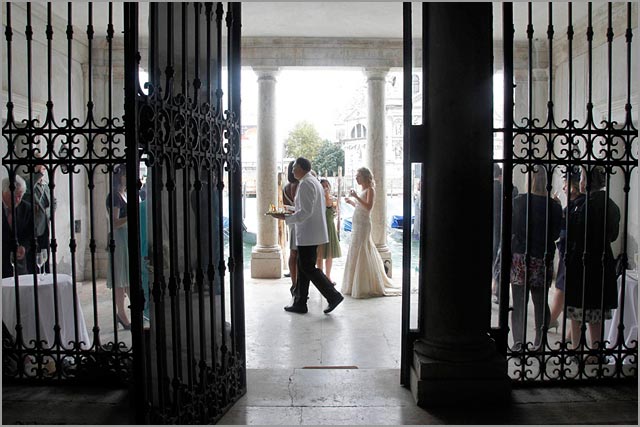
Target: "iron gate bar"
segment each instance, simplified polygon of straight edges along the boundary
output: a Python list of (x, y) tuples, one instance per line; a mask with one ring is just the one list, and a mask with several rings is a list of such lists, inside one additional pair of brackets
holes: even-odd
[[(632, 110), (631, 101), (631, 42), (633, 37), (631, 27), (631, 3), (627, 3), (627, 27), (625, 33), (625, 39), (627, 46), (627, 98), (625, 108), (626, 113), (625, 118), (625, 127), (633, 128), (631, 110)], [(623, 255), (623, 264), (625, 271), (628, 267), (628, 261), (626, 251), (628, 243), (628, 225), (629, 217), (628, 213), (630, 184), (631, 180), (631, 174), (633, 166), (628, 166), (624, 169), (625, 177), (624, 195), (625, 201), (625, 207), (623, 219), (623, 248), (625, 248)], [(618, 339), (616, 343), (618, 357), (617, 362), (618, 366), (617, 373), (618, 378), (622, 377), (620, 366), (622, 362), (623, 347), (628, 350), (623, 338), (624, 336), (624, 323), (622, 320), (618, 325)], [(626, 274), (623, 274), (621, 280), (621, 295), (620, 300), (625, 302), (626, 294)], [(631, 142), (628, 137), (625, 141), (625, 151), (629, 157), (631, 150)], [(620, 307), (621, 313), (620, 318), (624, 319), (625, 304)], [(638, 344), (636, 341), (636, 349)]]
[[(202, 163), (198, 162), (195, 175), (196, 219), (196, 236), (200, 236), (197, 240), (197, 256), (196, 279), (198, 298), (198, 324), (199, 328), (198, 332), (199, 342), (199, 383), (198, 392), (200, 393), (205, 391), (207, 387), (206, 362), (206, 325), (204, 312), (205, 306), (204, 285), (203, 258), (201, 241), (203, 234), (201, 212), (201, 207), (202, 175), (206, 167), (204, 159)], [(206, 48), (205, 52), (206, 69), (209, 70), (210, 52), (209, 46), (211, 10), (211, 4), (205, 5), (205, 38)], [(195, 32), (198, 36), (196, 43), (196, 79), (199, 80), (199, 64), (198, 60), (200, 55), (199, 37), (200, 33), (199, 20), (196, 20), (197, 24)], [(204, 104), (207, 111), (210, 107), (209, 99), (210, 87), (210, 76), (207, 74), (205, 89), (207, 96)], [(201, 141), (204, 144), (207, 140), (206, 127), (201, 124), (202, 130), (205, 134)], [(200, 89), (196, 86), (196, 92)]]
[(232, 197), (230, 203), (230, 217), (235, 219), (230, 224), (232, 234), (230, 234), (231, 252), (233, 256), (232, 265), (231, 283), (233, 284), (232, 293), (232, 327), (234, 332), (233, 336), (235, 340), (234, 357), (239, 358), (238, 380), (241, 389), (246, 389), (246, 357), (245, 334), (244, 297), (244, 275), (242, 221), (242, 205), (240, 196), (242, 188), (240, 137), (241, 121), (241, 3), (235, 2), (229, 5), (232, 14), (233, 20), (228, 36), (229, 44), (229, 91), (231, 118), (233, 122), (231, 129), (231, 164), (230, 191), (237, 196)]
[(501, 211), (502, 224), (501, 229), (500, 282), (499, 321), (498, 325), (501, 332), (499, 347), (502, 354), (506, 356), (508, 345), (508, 311), (503, 308), (508, 307), (510, 294), (509, 283), (511, 252), (511, 229), (513, 181), (513, 126), (514, 102), (513, 89), (514, 85), (513, 58), (514, 33), (513, 16), (513, 3), (505, 2), (502, 9), (504, 71), (503, 76), (504, 97), (503, 114), (504, 121), (503, 154), (503, 177)]
[[(94, 32), (93, 27), (93, 3), (89, 3), (87, 32), (88, 42), (88, 94), (89, 98), (88, 103), (88, 116), (87, 123), (90, 130), (94, 122), (93, 113), (94, 106), (93, 99), (93, 36)], [(93, 209), (89, 209), (89, 241), (91, 272), (92, 303), (94, 308), (98, 306), (97, 295), (96, 268), (96, 250), (95, 227), (95, 218)], [(89, 206), (94, 206), (94, 197), (93, 190), (95, 189), (94, 180), (95, 167), (88, 167)], [(95, 346), (100, 346), (100, 339), (98, 323), (98, 312), (94, 309), (93, 316), (93, 341)], [(51, 14), (51, 3), (48, 3), (48, 34), (52, 37)], [(89, 148), (88, 153), (90, 161), (93, 156), (93, 138), (91, 133), (89, 133)], [(49, 99), (51, 99), (51, 67), (50, 62), (51, 58), (49, 57), (48, 79), (49, 83)], [(51, 47), (51, 39), (49, 36), (49, 50)]]
[[(589, 131), (594, 126), (593, 118), (593, 40), (594, 32), (592, 22), (592, 4), (588, 2), (588, 23), (586, 32), (588, 47), (587, 53), (588, 69), (588, 96), (586, 126)], [(587, 178), (585, 204), (584, 249), (582, 256), (583, 260), (587, 260), (588, 252), (589, 225), (590, 223), (589, 212), (591, 188), (591, 175), (594, 168), (591, 169), (587, 167)], [(580, 351), (578, 355), (580, 363), (584, 364), (584, 354), (586, 339), (586, 310), (582, 311), (582, 319), (580, 327), (581, 335), (578, 345)], [(581, 307), (585, 306), (586, 283), (587, 279), (586, 273), (587, 269), (586, 262), (583, 261), (582, 267), (582, 298)], [(587, 133), (587, 159), (591, 160), (593, 139)], [(584, 378), (584, 371), (580, 369), (578, 374), (580, 378)], [(571, 340), (576, 340), (573, 336)]]
[[(72, 102), (72, 56), (73, 52), (72, 47), (73, 38), (72, 5), (69, 1), (67, 11), (68, 15), (67, 34), (67, 43), (68, 47), (67, 60), (68, 73), (67, 75), (68, 95), (67, 99), (68, 113), (69, 118), (73, 117)], [(77, 325), (78, 321), (77, 288), (76, 253), (77, 243), (75, 237), (75, 233), (71, 231), (69, 245), (71, 260), (71, 270), (73, 294), (73, 302), (74, 324), (75, 342), (78, 346), (78, 330)], [(70, 161), (68, 166), (69, 178), (69, 186), (70, 202), (69, 217), (70, 229), (75, 222), (74, 201), (74, 188), (73, 179), (76, 169)], [(70, 131), (67, 135), (67, 141), (69, 145), (68, 156), (70, 160), (73, 146), (76, 141), (73, 132)], [(70, 128), (73, 125), (74, 119), (69, 119), (68, 124)], [(56, 285), (54, 282), (54, 295), (56, 292)]]
[[(219, 154), (220, 148), (215, 146), (217, 141), (221, 141), (222, 133), (220, 118), (222, 113), (222, 20), (224, 16), (224, 10), (220, 1), (216, 5), (216, 95), (214, 111), (217, 119), (213, 129), (214, 152)], [(209, 193), (210, 201), (209, 206), (210, 224), (214, 224), (213, 198), (216, 197), (218, 212), (214, 212), (218, 219), (218, 236), (222, 236), (224, 232), (223, 227), (219, 220), (222, 214), (222, 168), (219, 166), (209, 171), (211, 186)], [(218, 265), (213, 265), (213, 251), (215, 247), (213, 236), (213, 227), (209, 227), (211, 239), (209, 243), (210, 249), (210, 261), (209, 266), (211, 301), (212, 313), (215, 306), (214, 290), (216, 285), (216, 268), (218, 272), (217, 280), (224, 291), (224, 264), (223, 259), (224, 250), (223, 243), (219, 238), (218, 249)], [(222, 366), (222, 355), (218, 354), (216, 347), (216, 316), (211, 314), (211, 350), (213, 354), (213, 367)], [(225, 320), (223, 316), (220, 323), (221, 334), (219, 347), (224, 348)], [(221, 159), (217, 157), (213, 160), (218, 166)], [(224, 301), (221, 296), (220, 300)]]
[[(183, 186), (182, 197), (183, 208), (184, 268), (182, 280), (184, 288), (186, 349), (187, 353), (187, 382), (190, 393), (193, 391), (193, 337), (192, 332), (193, 326), (191, 300), (191, 266), (190, 233), (189, 196), (191, 189), (191, 170), (193, 159), (185, 159), (183, 170), (182, 181)], [(189, 18), (189, 4), (183, 3), (183, 13), (182, 17), (183, 21), (182, 35), (183, 47), (182, 57), (183, 65), (182, 70), (183, 92), (186, 96), (185, 103), (187, 108), (185, 120), (186, 124), (184, 139), (184, 144), (193, 150), (195, 144), (192, 144), (190, 131), (191, 113), (197, 106), (195, 103), (196, 94), (194, 89), (193, 96), (192, 105), (189, 105), (190, 100), (188, 95), (190, 88), (186, 81), (189, 74), (189, 61), (187, 61), (189, 51), (187, 22)], [(197, 12), (194, 15), (194, 27), (199, 19)], [(197, 75), (197, 70), (194, 68), (194, 74)], [(199, 55), (196, 51), (194, 59)], [(196, 3), (192, 4), (197, 7)]]
[[(155, 318), (159, 320), (155, 322), (157, 384), (158, 390), (157, 397), (158, 412), (166, 413), (170, 394), (168, 380), (168, 368), (165, 353), (167, 345), (166, 338), (166, 329), (164, 319), (167, 285), (164, 274), (165, 268), (163, 253), (164, 232), (163, 227), (164, 208), (162, 202), (164, 167), (165, 158), (160, 146), (156, 153), (152, 148), (147, 149), (148, 163), (152, 176), (152, 210), (155, 217), (152, 222), (153, 232), (153, 264), (154, 268), (152, 293), (155, 311)], [(166, 88), (165, 97), (171, 97), (173, 90), (172, 84), (173, 72), (173, 6), (168, 8), (167, 15), (167, 66), (165, 70), (166, 82)], [(156, 55), (149, 53), (149, 96), (143, 96), (144, 101), (149, 102), (161, 96), (157, 91), (156, 85), (160, 78)], [(157, 4), (151, 3), (149, 13), (149, 21), (150, 33), (149, 48), (151, 52), (158, 52), (157, 26)], [(153, 131), (154, 139), (149, 143), (152, 144), (156, 137), (159, 133), (157, 115), (153, 115)], [(149, 399), (153, 399), (153, 395), (149, 395)]]
[[(545, 280), (548, 275), (553, 275), (553, 259), (555, 251), (555, 243), (553, 246), (553, 252), (550, 254), (548, 249), (551, 238), (551, 213), (552, 205), (551, 196), (553, 173), (556, 168), (547, 163), (549, 168), (545, 170), (547, 183), (546, 186), (547, 194), (546, 201), (545, 224), (545, 248), (543, 258), (545, 262), (544, 267)], [(548, 4), (548, 21), (547, 34), (549, 47), (548, 50), (548, 65), (549, 81), (553, 81), (553, 37), (554, 33), (553, 22), (553, 8), (551, 3)], [(543, 296), (545, 303), (542, 318), (542, 333), (540, 347), (543, 353), (546, 351), (548, 340), (548, 317), (550, 317), (550, 312), (547, 301), (548, 301), (550, 287), (544, 286)], [(547, 114), (546, 123), (542, 127), (548, 127), (551, 131), (555, 126), (553, 96), (553, 88), (550, 84), (548, 90)], [(552, 159), (553, 145), (555, 138), (548, 138), (546, 142), (547, 144), (547, 162)], [(546, 370), (539, 369), (539, 380), (545, 379)]]
[[(410, 221), (403, 221), (403, 239), (402, 262), (403, 273), (402, 284), (401, 352), (401, 363), (400, 384), (406, 387), (410, 387), (410, 371), (413, 352), (409, 349), (411, 341), (409, 337), (410, 321), (411, 278), (409, 272), (411, 268), (411, 238)], [(412, 102), (412, 15), (412, 3), (403, 1), (403, 130), (403, 165), (404, 171), (412, 171), (410, 152), (411, 141), (410, 137)], [(411, 188), (411, 173), (409, 179), (405, 173), (403, 179), (403, 191), (405, 195), (410, 194)], [(403, 214), (405, 218), (410, 218), (411, 206), (406, 195), (403, 199)]]
[[(574, 34), (572, 12), (572, 3), (568, 2), (568, 9), (567, 41), (568, 47), (568, 92), (567, 96), (568, 100), (568, 119), (569, 127), (573, 129), (573, 38)], [(571, 170), (573, 163), (573, 155), (574, 151), (571, 147), (574, 133), (569, 133), (566, 139), (568, 147), (567, 153), (569, 160), (566, 170), (567, 187), (565, 192), (565, 196), (567, 200), (567, 213), (568, 211), (568, 204), (570, 199), (571, 187), (573, 176)], [(563, 373), (565, 368), (566, 353), (568, 349), (568, 342), (563, 339), (559, 341), (560, 359), (560, 369)], [(562, 319), (561, 336), (565, 338), (567, 331), (567, 316), (563, 314)], [(565, 213), (565, 226), (566, 240), (570, 242), (569, 219), (569, 215)], [(567, 267), (568, 251), (568, 245), (565, 245), (562, 263), (564, 264), (565, 272)], [(563, 306), (563, 313), (567, 313), (567, 301), (564, 297)]]
[[(32, 43), (33, 31), (31, 23), (31, 4), (27, 3), (27, 22), (25, 30), (27, 55), (27, 94), (28, 126), (34, 125), (32, 106)], [(44, 342), (41, 338), (40, 330), (36, 327), (36, 338), (34, 347), (36, 351), (35, 356), (38, 371), (43, 370), (43, 361), (41, 356), (38, 351), (44, 349)], [(39, 325), (40, 309), (37, 280), (37, 277), (34, 269), (33, 277), (34, 287), (34, 308), (36, 324)], [(33, 155), (33, 135), (29, 132), (27, 136), (27, 141), (29, 145), (27, 155)], [(30, 173), (29, 188), (30, 192), (33, 196), (33, 168), (26, 170)], [(36, 249), (35, 223), (34, 221), (32, 232), (32, 239), (30, 243), (32, 248)], [(31, 205), (31, 213), (33, 219), (35, 216), (34, 202)], [(25, 260), (28, 264), (30, 261), (25, 255)], [(58, 325), (57, 317), (54, 325)], [(54, 298), (56, 289), (54, 284)], [(16, 285), (16, 293), (19, 291)], [(17, 237), (17, 226), (15, 232)]]
[[(607, 85), (608, 95), (607, 106), (608, 111), (607, 115), (608, 119), (607, 124), (608, 129), (612, 122), (611, 107), (612, 109), (612, 58), (611, 54), (613, 35), (611, 8), (612, 6), (610, 2), (607, 5), (607, 54), (608, 66)], [(604, 289), (606, 277), (606, 243), (603, 245), (601, 261), (602, 265), (600, 301), (601, 300), (600, 310), (604, 314)], [(607, 219), (609, 215), (609, 211), (608, 206), (605, 206), (603, 214), (604, 216), (603, 229), (601, 230), (603, 241), (607, 242)], [(614, 172), (612, 168), (607, 168), (605, 194), (608, 200), (610, 193), (610, 174)], [(600, 343), (599, 347), (606, 347), (606, 343), (604, 337), (604, 324), (602, 324), (599, 336)], [(607, 146), (607, 153), (611, 153), (611, 136), (610, 134), (605, 137)], [(598, 358), (599, 369), (602, 369), (602, 359)], [(624, 273), (626, 276), (626, 268)]]
[[(7, 22), (5, 31), (5, 35), (7, 42), (7, 62), (8, 66), (7, 73), (7, 89), (8, 93), (7, 112), (7, 120), (3, 128), (3, 135), (9, 131), (14, 127), (12, 92), (12, 48), (13, 34), (11, 22), (11, 4), (7, 2)], [(23, 346), (23, 339), (21, 319), (20, 298), (17, 278), (18, 274), (16, 269), (14, 269), (14, 290), (16, 297), (16, 311), (17, 321), (15, 329), (16, 333), (15, 345), (17, 349), (18, 361), (18, 374), (21, 379), (24, 375), (24, 355), (22, 350)], [(12, 171), (8, 170), (10, 179), (9, 188), (12, 202), (10, 208), (13, 216), (15, 219), (16, 212), (14, 200), (15, 198), (15, 180), (11, 179), (12, 175)], [(10, 161), (14, 159), (14, 145), (15, 141), (12, 139), (8, 141), (8, 152)], [(11, 245), (10, 247), (15, 251), (17, 247), (17, 230), (13, 230)], [(3, 338), (3, 347), (6, 342)]]
[[(124, 84), (124, 105), (126, 171), (127, 208), (128, 254), (130, 259), (129, 268), (129, 278), (131, 306), (131, 318), (132, 348), (136, 350), (133, 360), (133, 367), (132, 371), (134, 392), (131, 400), (136, 422), (140, 424), (145, 422), (147, 409), (147, 390), (145, 386), (146, 360), (144, 356), (146, 352), (143, 336), (143, 322), (144, 296), (141, 284), (141, 272), (139, 191), (140, 187), (139, 176), (138, 141), (136, 135), (138, 127), (138, 118), (136, 100), (139, 90), (139, 82), (138, 61), (125, 61)], [(125, 58), (133, 58), (138, 55), (138, 8), (136, 4), (130, 3), (125, 3), (125, 20), (126, 30), (124, 36)], [(115, 291), (116, 286), (114, 277), (113, 290)], [(111, 200), (113, 204), (114, 197), (112, 195)]]

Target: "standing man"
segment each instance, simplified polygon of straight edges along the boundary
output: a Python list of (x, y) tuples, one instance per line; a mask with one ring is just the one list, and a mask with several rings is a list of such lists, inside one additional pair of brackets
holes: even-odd
[(2, 202), (3, 208), (2, 233), (2, 277), (11, 277), (15, 274), (12, 268), (16, 268), (18, 275), (32, 272), (35, 265), (35, 256), (31, 248), (34, 224), (31, 205), (22, 199), (26, 189), (26, 183), (21, 176), (15, 175), (13, 198), (10, 188), (10, 178), (4, 178), (2, 185)]
[(325, 212), (325, 204), (322, 186), (318, 180), (311, 173), (311, 162), (307, 159), (299, 156), (293, 166), (293, 175), (299, 182), (294, 201), (295, 212), (291, 216), (279, 215), (274, 216), (279, 219), (284, 219), (289, 226), (295, 224), (295, 236), (298, 253), (297, 263), (298, 271), (297, 283), (294, 293), (294, 300), (292, 305), (284, 307), (285, 311), (303, 314), (308, 312), (307, 303), (310, 280), (328, 302), (328, 307), (324, 310), (325, 314), (331, 313), (345, 298), (335, 289), (330, 281), (322, 271), (316, 267), (317, 245), (328, 243), (328, 237)]
[[(23, 199), (34, 206), (35, 214), (33, 218), (35, 226), (37, 248), (34, 249), (34, 253), (38, 252), (43, 249), (47, 251), (47, 260), (44, 265), (44, 271), (48, 273), (50, 272), (49, 262), (50, 258), (50, 237), (49, 233), (51, 217), (51, 204), (50, 191), (48, 187), (48, 178), (44, 164), (39, 164), (34, 167), (34, 174), (25, 173), (21, 176), (25, 179), (26, 185), (26, 190)], [(30, 180), (33, 179), (33, 195), (30, 191)], [(55, 199), (53, 205), (54, 211), (56, 204)]]

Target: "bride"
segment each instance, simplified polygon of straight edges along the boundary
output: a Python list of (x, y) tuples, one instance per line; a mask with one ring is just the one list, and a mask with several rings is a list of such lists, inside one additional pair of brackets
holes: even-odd
[(385, 273), (382, 259), (373, 242), (371, 235), (371, 225), (370, 212), (374, 204), (375, 190), (375, 184), (373, 176), (369, 169), (363, 167), (357, 170), (356, 181), (362, 188), (360, 195), (354, 190), (350, 190), (350, 197), (345, 198), (345, 202), (355, 207), (352, 222), (351, 242), (345, 264), (344, 275), (342, 283), (342, 294), (350, 295), (354, 298), (364, 298), (389, 295), (400, 295), (400, 289), (396, 288)]

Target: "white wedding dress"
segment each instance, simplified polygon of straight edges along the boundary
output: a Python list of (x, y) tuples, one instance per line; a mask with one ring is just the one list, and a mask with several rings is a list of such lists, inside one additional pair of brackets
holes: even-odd
[[(341, 291), (345, 295), (349, 295), (354, 298), (364, 298), (380, 296), (400, 295), (400, 289), (395, 287), (385, 273), (382, 259), (372, 240), (371, 233), (372, 224), (369, 212), (357, 202), (352, 219), (352, 225), (351, 240), (346, 261)], [(363, 200), (367, 189), (358, 196)]]

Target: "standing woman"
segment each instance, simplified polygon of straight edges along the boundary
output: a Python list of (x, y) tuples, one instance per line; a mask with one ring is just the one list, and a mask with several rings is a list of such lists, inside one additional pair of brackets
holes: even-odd
[(555, 250), (555, 240), (559, 237), (562, 215), (562, 206), (547, 195), (547, 175), (544, 167), (538, 166), (526, 176), (528, 193), (520, 194), (513, 200), (512, 225), (512, 259), (510, 276), (513, 304), (513, 310), (511, 315), (513, 342), (512, 351), (520, 351), (526, 347), (524, 340), (527, 320), (525, 315), (530, 293), (533, 302), (534, 310), (535, 334), (533, 345), (534, 350), (542, 345), (542, 339), (549, 323), (550, 310), (545, 297), (545, 291), (550, 288), (553, 275), (553, 258)]
[(386, 275), (382, 259), (376, 248), (371, 235), (372, 226), (370, 212), (374, 205), (375, 191), (375, 182), (372, 174), (369, 169), (363, 167), (357, 170), (356, 181), (363, 189), (359, 194), (354, 190), (350, 190), (350, 196), (345, 199), (347, 203), (355, 207), (352, 220), (351, 241), (345, 265), (342, 287), (342, 293), (357, 298), (365, 298), (377, 296), (400, 295), (400, 289), (394, 287), (392, 282)]
[[(563, 180), (563, 187), (562, 191), (567, 194), (568, 198), (567, 206), (563, 210), (563, 214), (559, 238), (556, 243), (558, 251), (558, 266), (555, 285), (556, 290), (551, 305), (551, 311), (549, 324), (549, 328), (557, 328), (560, 324), (559, 319), (560, 313), (564, 310), (566, 269), (565, 260), (565, 256), (567, 237), (566, 225), (567, 221), (567, 213), (584, 204), (584, 194), (580, 192), (580, 171), (572, 171), (570, 174), (570, 184), (566, 174)], [(556, 196), (555, 200), (559, 202), (559, 200)]]
[[(582, 320), (588, 325), (590, 349), (598, 349), (603, 345), (600, 341), (603, 321), (612, 317), (612, 309), (617, 308), (618, 301), (615, 262), (611, 245), (618, 237), (620, 218), (620, 209), (608, 196), (605, 190), (607, 178), (603, 167), (597, 166), (590, 171), (589, 177), (583, 168), (580, 185), (581, 191), (588, 194), (581, 205), (575, 206), (569, 213), (566, 271), (566, 292), (567, 318), (571, 319), (572, 349), (577, 349), (583, 340), (582, 333)], [(597, 363), (599, 358), (591, 354), (584, 363)], [(588, 344), (584, 338), (584, 345)]]
[(129, 270), (127, 214), (126, 173), (125, 164), (115, 166), (114, 171), (112, 189), (113, 193), (109, 193), (106, 200), (107, 210), (111, 216), (113, 224), (112, 237), (115, 244), (113, 255), (109, 257), (109, 262), (107, 276), (107, 286), (110, 290), (115, 287), (116, 316), (117, 322), (121, 324), (125, 330), (129, 330), (131, 325), (126, 312), (125, 305), (125, 294), (129, 294), (129, 287), (128, 276)]
[(318, 246), (317, 267), (321, 270), (323, 270), (323, 259), (324, 261), (324, 271), (327, 277), (335, 286), (335, 282), (331, 279), (332, 259), (342, 257), (341, 249), (335, 222), (336, 210), (333, 199), (331, 196), (331, 185), (327, 179), (321, 179), (320, 182), (323, 188), (326, 207), (326, 218), (329, 242), (323, 245)]
[[(288, 264), (292, 285), (290, 289), (292, 296), (296, 287), (297, 279), (297, 248), (295, 240), (295, 224), (288, 224), (289, 234), (289, 247), (290, 251), (289, 255)], [(294, 210), (294, 201), (299, 182), (295, 177), (293, 173), (293, 166), (295, 162), (291, 161), (288, 166), (288, 182), (283, 189), (283, 201), (285, 210), (290, 211)]]

